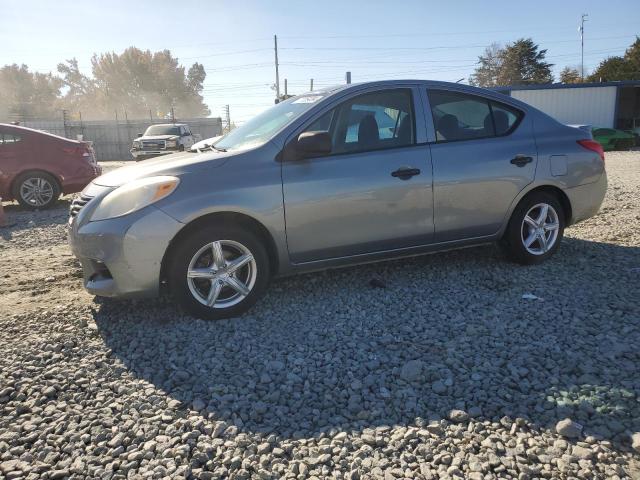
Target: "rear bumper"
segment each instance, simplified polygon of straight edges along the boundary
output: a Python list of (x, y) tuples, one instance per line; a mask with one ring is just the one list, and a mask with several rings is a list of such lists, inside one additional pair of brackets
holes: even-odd
[(64, 194), (76, 193), (81, 191), (93, 180), (101, 175), (103, 170), (100, 165), (96, 164), (97, 165), (90, 165), (84, 174), (65, 179), (62, 184), (62, 190)]
[(567, 189), (565, 191), (570, 201), (572, 212), (571, 225), (596, 215), (600, 208), (606, 194), (607, 186), (607, 177), (605, 171), (596, 182)]
[(158, 295), (162, 260), (171, 240), (183, 225), (155, 207), (151, 206), (133, 214), (118, 218), (86, 223), (78, 225), (78, 216), (69, 224), (68, 239), (72, 252), (82, 263), (84, 287), (88, 292), (98, 296), (117, 297), (141, 297)]

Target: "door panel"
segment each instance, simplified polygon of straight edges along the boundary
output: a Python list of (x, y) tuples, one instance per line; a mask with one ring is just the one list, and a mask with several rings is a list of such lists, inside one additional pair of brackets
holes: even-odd
[[(432, 182), (430, 153), (427, 144), (401, 148), (340, 155), (283, 163), (282, 171), (288, 247), (292, 262), (298, 263), (427, 244), (433, 240)], [(421, 173), (405, 180), (391, 175), (403, 167), (419, 168)]]
[(478, 95), (457, 91), (434, 89), (428, 91), (428, 106), (436, 135), (436, 141), (431, 147), (434, 182), (434, 206), (435, 242), (460, 240), (493, 235), (500, 229), (510, 206), (520, 191), (534, 179), (537, 162), (537, 153), (531, 121), (523, 112), (501, 102)]
[(12, 132), (7, 131), (7, 132), (0, 131), (0, 171), (2, 171), (8, 175), (14, 174), (19, 171), (23, 149), (25, 142), (25, 136), (21, 136)]
[[(431, 145), (434, 181), (435, 239), (439, 242), (491, 235), (496, 233), (501, 227), (511, 203), (522, 189), (534, 179), (537, 160), (536, 146), (532, 138), (520, 135), (512, 137), (499, 137)], [(520, 167), (510, 162), (518, 155), (531, 156), (533, 161)], [(518, 129), (527, 126), (523, 124)]]

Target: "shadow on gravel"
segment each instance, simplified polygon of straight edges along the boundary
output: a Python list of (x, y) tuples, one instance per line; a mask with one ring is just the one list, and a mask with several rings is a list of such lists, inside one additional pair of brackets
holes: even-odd
[[(139, 302), (102, 300), (93, 314), (105, 343), (137, 378), (143, 379), (204, 416), (233, 423), (246, 432), (272, 432), (284, 437), (314, 436), (331, 429), (356, 430), (383, 425), (412, 424), (446, 416), (452, 408), (481, 413), (481, 417), (497, 420), (506, 415), (527, 418), (539, 428), (553, 428), (559, 419), (569, 417), (585, 425), (585, 432), (621, 440), (625, 431), (640, 431), (640, 312), (638, 305), (640, 249), (567, 238), (556, 258), (540, 266), (522, 267), (504, 261), (492, 246), (288, 278), (275, 282), (264, 300), (241, 319), (205, 323), (184, 315), (166, 299)], [(371, 278), (383, 279), (386, 289), (368, 286)], [(525, 292), (538, 296), (539, 300), (522, 299)]]

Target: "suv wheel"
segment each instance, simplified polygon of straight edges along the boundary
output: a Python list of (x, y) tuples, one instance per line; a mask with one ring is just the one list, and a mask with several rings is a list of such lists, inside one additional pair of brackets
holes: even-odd
[(31, 209), (44, 209), (49, 207), (56, 202), (60, 195), (60, 188), (56, 179), (50, 174), (43, 172), (34, 172), (21, 175), (16, 181), (14, 189), (14, 196), (23, 207)]
[(503, 239), (503, 243), (510, 257), (516, 262), (527, 265), (540, 263), (552, 256), (559, 247), (564, 232), (565, 224), (564, 212), (561, 204), (554, 195), (544, 192), (536, 192), (525, 197), (518, 205), (513, 213)]
[(265, 249), (259, 238), (252, 231), (230, 226), (211, 226), (191, 232), (180, 240), (172, 251), (168, 271), (168, 278), (170, 290), (178, 302), (194, 316), (205, 319), (219, 319), (239, 316), (250, 308), (259, 298), (267, 287), (270, 277), (269, 260)]

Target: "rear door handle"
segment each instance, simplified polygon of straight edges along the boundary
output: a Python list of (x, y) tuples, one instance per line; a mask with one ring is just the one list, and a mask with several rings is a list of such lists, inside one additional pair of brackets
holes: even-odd
[(394, 177), (399, 178), (403, 180), (407, 180), (416, 175), (418, 175), (421, 173), (420, 169), (416, 168), (401, 168), (397, 170), (392, 172), (391, 175)]
[(519, 167), (523, 167), (527, 164), (533, 162), (533, 158), (530, 156), (518, 155), (516, 156), (510, 160), (510, 163), (515, 165)]

